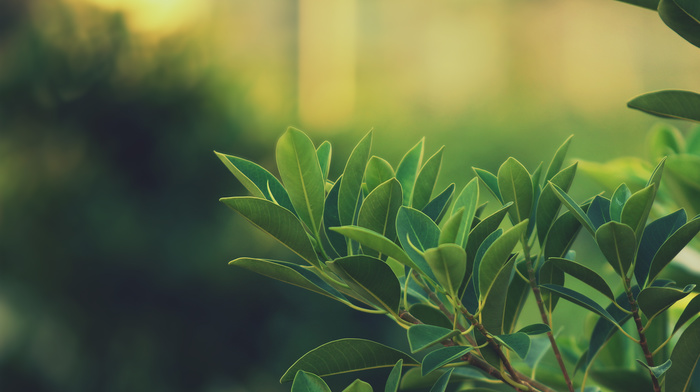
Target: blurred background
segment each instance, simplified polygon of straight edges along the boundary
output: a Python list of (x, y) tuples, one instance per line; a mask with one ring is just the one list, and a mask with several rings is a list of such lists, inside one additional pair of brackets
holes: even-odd
[[(126, 391), (285, 391), (276, 380), (301, 354), (325, 342), (344, 337), (362, 337), (400, 346), (405, 342), (382, 317), (367, 317), (301, 290), (226, 265), (236, 257), (286, 258), (285, 250), (217, 201), (218, 197), (244, 194), (244, 189), (213, 154), (215, 150), (257, 161), (275, 173), (274, 142), (289, 124), (302, 129), (318, 143), (330, 139), (335, 149), (330, 178), (337, 178), (352, 147), (369, 129), (375, 129), (373, 152), (397, 164), (403, 153), (425, 135), (428, 154), (447, 144), (441, 182), (463, 185), (472, 177), (472, 165), (494, 171), (510, 155), (532, 168), (548, 159), (569, 134), (576, 134), (569, 156), (602, 162), (624, 155), (645, 157), (644, 137), (657, 119), (625, 108), (628, 99), (643, 92), (671, 88), (700, 90), (700, 53), (664, 26), (655, 13), (611, 0), (465, 0), (425, 1), (303, 0), (282, 2), (275, 0), (1, 0), (0, 5), (0, 392)], [(572, 189), (579, 200), (598, 192), (582, 175)]]

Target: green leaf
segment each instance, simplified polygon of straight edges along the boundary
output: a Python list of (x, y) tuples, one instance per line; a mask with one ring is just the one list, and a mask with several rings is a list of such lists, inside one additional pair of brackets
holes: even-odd
[(487, 297), (497, 276), (510, 256), (514, 248), (524, 234), (528, 221), (526, 220), (521, 222), (507, 231), (490, 246), (484, 255), (479, 267), (479, 291), (482, 301)]
[[(608, 341), (619, 329), (606, 318), (600, 317), (594, 326), (589, 343), (589, 347), (581, 364), (584, 368), (588, 367), (591, 362), (602, 348)], [(631, 318), (631, 308), (626, 291), (616, 297), (615, 301), (617, 305), (612, 303), (606, 307), (606, 311), (615, 319), (618, 325), (622, 325)], [(635, 285), (631, 289), (635, 298), (639, 292), (639, 287)], [(623, 311), (618, 306), (626, 310), (627, 312)]]
[(368, 247), (388, 256), (411, 268), (418, 270), (419, 269), (408, 256), (404, 250), (387, 238), (371, 230), (356, 226), (343, 226), (331, 228), (331, 230), (359, 243), (364, 247)]
[(429, 305), (422, 303), (416, 303), (411, 306), (409, 310), (410, 314), (422, 322), (423, 324), (439, 326), (444, 328), (451, 329), (452, 327), (452, 322), (439, 310)]
[(500, 192), (498, 182), (498, 178), (493, 174), (485, 170), (473, 167), (472, 168), (477, 176), (487, 187), (496, 198), (503, 204), (504, 204), (502, 196)]
[(370, 192), (383, 183), (395, 176), (392, 166), (385, 160), (376, 156), (371, 156), (368, 162), (365, 171), (365, 181), (368, 188), (368, 192)]
[(347, 251), (348, 247), (345, 238), (341, 235), (331, 230), (331, 228), (342, 225), (340, 223), (338, 207), (338, 196), (342, 175), (334, 184), (326, 197), (324, 205), (323, 225), (325, 234), (333, 251), (339, 256), (347, 256)]
[(399, 359), (392, 369), (385, 385), (385, 392), (398, 392), (399, 384), (400, 382), (403, 363), (403, 359)]
[(417, 210), (403, 206), (399, 210), (396, 224), (399, 240), (404, 250), (417, 267), (417, 270), (434, 280), (436, 280), (422, 254), (428, 249), (437, 247), (440, 235), (440, 229), (428, 216)]
[(696, 191), (700, 190), (700, 156), (687, 154), (677, 154), (679, 155), (670, 156), (667, 160), (667, 166), (670, 173), (680, 182)]
[(696, 21), (700, 21), (700, 4), (693, 0), (674, 0), (677, 6), (690, 16)]
[(443, 227), (439, 239), (439, 244), (456, 243), (457, 239), (457, 235), (461, 225), (462, 221), (462, 217), (464, 214), (464, 208), (461, 208), (452, 214), (446, 222)]
[[(514, 276), (509, 283), (504, 311), (503, 328), (503, 333), (513, 333), (517, 322), (531, 290), (529, 282), (522, 279), (518, 276)], [(527, 276), (528, 274), (526, 263), (521, 262), (515, 266), (523, 276)]]
[(493, 288), (489, 292), (483, 303), (481, 311), (482, 324), (489, 333), (498, 334), (503, 334), (507, 294), (507, 290), (512, 276), (515, 261), (515, 257), (511, 257), (509, 261), (503, 266), (494, 280)]
[(616, 320), (604, 309), (602, 307), (586, 296), (566, 287), (550, 284), (543, 284), (541, 287), (569, 301), (593, 312), (603, 317), (612, 323), (617, 324)]
[(289, 210), (267, 200), (251, 197), (231, 197), (219, 199), (225, 204), (239, 213), (248, 220), (255, 225), (281, 242), (290, 249), (307, 261), (313, 265), (319, 266), (319, 262), (318, 258), (302, 224), (296, 216)]
[[(656, 116), (663, 117), (696, 121), (700, 121), (700, 95), (693, 92), (678, 90), (664, 90), (644, 94), (632, 99), (627, 105), (631, 108), (639, 110)], [(665, 14), (667, 19), (663, 20), (668, 24), (668, 20), (679, 27), (687, 25), (686, 23), (678, 20), (688, 16), (674, 4), (674, 0), (662, 0), (661, 5), (664, 9), (664, 13), (660, 13), (663, 19)], [(694, 28), (698, 27), (696, 21)], [(697, 43), (690, 42), (697, 46)]]
[(437, 196), (430, 201), (421, 211), (426, 215), (432, 219), (436, 224), (440, 222), (443, 216), (446, 212), (449, 204), (452, 198), (455, 189), (455, 185), (456, 184), (452, 183)]
[(424, 358), (421, 365), (421, 374), (424, 376), (441, 367), (467, 354), (473, 349), (472, 347), (458, 346), (451, 346), (438, 349), (427, 354)]
[(666, 287), (648, 287), (641, 291), (637, 299), (640, 308), (647, 318), (651, 318), (664, 311), (679, 300), (684, 298), (691, 293), (695, 286), (694, 284), (689, 284), (681, 290), (676, 288)]
[(520, 358), (524, 359), (529, 351), (530, 345), (530, 339), (528, 335), (524, 333), (518, 332), (517, 333), (511, 334), (494, 336), (495, 339), (508, 348), (516, 353)]
[(391, 268), (381, 260), (364, 255), (358, 255), (345, 257), (328, 262), (327, 265), (353, 289), (353, 291), (370, 303), (393, 314), (398, 311), (399, 304), (401, 297), (401, 286)]
[(621, 216), (621, 223), (625, 224), (632, 228), (635, 234), (635, 237), (641, 240), (645, 226), (655, 198), (655, 185), (650, 185), (636, 192), (628, 199), (623, 208)]
[(545, 177), (545, 184), (554, 178), (556, 174), (560, 173), (561, 168), (565, 159), (573, 135), (570, 135), (562, 144), (557, 150), (554, 155), (548, 167)]
[(634, 260), (636, 248), (636, 240), (634, 232), (630, 227), (624, 224), (612, 221), (599, 227), (595, 235), (596, 241), (603, 254), (609, 263), (618, 274), (624, 279)]
[(453, 337), (460, 334), (458, 330), (453, 330), (437, 326), (422, 324), (416, 324), (408, 328), (407, 335), (411, 353), (415, 353), (429, 347), (442, 341)]
[(414, 187), (418, 173), (419, 168), (421, 167), (424, 151), (424, 137), (412, 148), (404, 155), (397, 168), (396, 173), (396, 177), (402, 186), (403, 194), (403, 206), (410, 206), (413, 195)]
[(696, 126), (687, 133), (685, 151), (689, 154), (696, 155), (700, 155), (700, 126)]
[(586, 214), (566, 192), (558, 186), (550, 182), (556, 192), (557, 196), (562, 202), (583, 226), (595, 237), (595, 230), (592, 223)]
[(562, 258), (550, 258), (547, 262), (553, 264), (564, 272), (585, 283), (610, 299), (614, 301), (615, 297), (612, 291), (604, 279), (594, 271), (585, 266), (574, 261)]
[(653, 258), (659, 249), (669, 236), (685, 224), (687, 219), (685, 211), (681, 209), (673, 213), (658, 219), (647, 225), (642, 236), (637, 254), (635, 265), (635, 276), (639, 285), (644, 287), (648, 276)]
[(648, 282), (653, 282), (661, 272), (672, 260), (700, 231), (700, 217), (695, 217), (676, 231), (664, 242), (656, 253), (651, 263)]
[(622, 210), (625, 204), (631, 195), (631, 191), (625, 183), (621, 183), (618, 187), (614, 192), (612, 197), (610, 201), (610, 216), (612, 220), (619, 222), (621, 221)]
[(691, 299), (685, 307), (681, 315), (678, 319), (675, 325), (673, 331), (673, 335), (686, 323), (694, 317), (700, 313), (700, 295), (697, 295)]
[(479, 285), (479, 274), (481, 262), (486, 252), (497, 239), (501, 237), (503, 233), (503, 229), (498, 229), (485, 238), (484, 240), (480, 245), (475, 255), (473, 264), (472, 269), (472, 276), (470, 280), (474, 288), (474, 292), (477, 297), (480, 292)]
[(359, 211), (358, 225), (369, 229), (382, 235), (393, 241), (396, 237), (396, 216), (402, 203), (401, 186), (394, 177), (378, 186), (366, 197)]
[(325, 182), (313, 143), (304, 132), (290, 127), (277, 142), (276, 157), (279, 173), (288, 192), (291, 202), (300, 218), (316, 236), (319, 231), (323, 214), (325, 195)]
[(594, 229), (598, 229), (602, 225), (608, 222), (612, 219), (610, 215), (611, 201), (604, 197), (597, 195), (593, 199), (586, 213), (593, 225)]
[(215, 152), (216, 154), (225, 165), (253, 196), (266, 199), (272, 201), (289, 210), (296, 213), (287, 193), (287, 192), (277, 178), (273, 176), (270, 172), (253, 162), (233, 156)]
[(642, 361), (638, 359), (636, 361), (644, 367), (658, 379), (660, 379), (665, 373), (665, 372), (669, 370), (672, 364), (672, 362), (670, 359), (662, 364), (657, 366), (651, 367)]
[(291, 381), (296, 372), (300, 370), (311, 372), (320, 376), (325, 376), (362, 370), (391, 367), (401, 358), (407, 365), (415, 365), (419, 363), (407, 354), (373, 341), (362, 339), (340, 339), (320, 346), (308, 352), (292, 365), (281, 378), (280, 382)]
[(433, 386), (430, 390), (430, 392), (445, 392), (451, 376), (454, 371), (454, 369), (450, 369), (445, 373), (443, 374)]
[(325, 382), (317, 375), (299, 370), (296, 374), (292, 385), (291, 392), (331, 392), (331, 390)]
[(330, 166), (332, 151), (332, 147), (329, 141), (324, 141), (316, 150), (316, 154), (319, 161), (320, 166), (324, 181), (327, 180)]
[(548, 332), (551, 332), (551, 328), (547, 325), (546, 324), (536, 323), (537, 324), (532, 324), (522, 328), (517, 332), (519, 333), (523, 333), (529, 336), (544, 334)]
[(515, 159), (511, 157), (504, 162), (499, 169), (497, 177), (498, 181), (498, 187), (504, 203), (512, 201), (515, 206), (508, 211), (514, 223), (518, 223), (529, 218), (532, 207), (534, 194), (532, 180), (529, 173), (525, 167)]
[(459, 289), (466, 271), (466, 253), (463, 247), (456, 244), (442, 244), (437, 247), (426, 250), (424, 257), (434, 274), (438, 282), (451, 296), (455, 297)]
[(648, 137), (649, 153), (650, 158), (655, 161), (664, 157), (682, 153), (685, 149), (683, 137), (679, 130), (672, 126), (667, 124), (656, 124), (650, 132)]
[(437, 179), (441, 167), (444, 148), (444, 145), (431, 157), (426, 162), (421, 169), (416, 179), (413, 194), (413, 198), (411, 206), (416, 209), (421, 210), (427, 205), (431, 198)]
[(349, 386), (344, 389), (343, 392), (373, 392), (371, 385), (361, 380), (357, 379), (356, 380), (352, 382)]
[(665, 24), (683, 38), (697, 47), (700, 47), (700, 27), (697, 15), (693, 16), (688, 14), (683, 8), (678, 6), (682, 3), (685, 5), (688, 3), (675, 0), (661, 0), (658, 7), (658, 11), (661, 18)]
[(656, 11), (658, 7), (659, 0), (617, 0), (619, 1), (634, 5)]
[[(538, 237), (541, 246), (545, 242), (546, 236), (553, 223), (556, 218), (561, 206), (561, 202), (557, 196), (555, 191), (552, 186), (547, 182), (538, 199), (536, 213), (536, 221)], [(548, 180), (557, 185), (565, 191), (569, 190), (576, 172), (577, 163), (574, 164), (562, 170)]]
[[(540, 267), (538, 273), (538, 285), (553, 284), (563, 286), (565, 283), (565, 273), (551, 262), (545, 262)], [(548, 291), (544, 290), (541, 294), (543, 303), (549, 314), (552, 314), (559, 300), (559, 296), (553, 295)]]
[[(467, 257), (467, 271), (470, 275), (474, 263), (477, 251), (486, 238), (492, 233), (498, 229), (507, 213), (508, 209), (512, 206), (512, 202), (509, 202), (502, 208), (485, 218), (473, 228), (469, 236), (466, 247)], [(446, 224), (445, 229), (448, 228)]]
[(342, 177), (338, 197), (338, 202), (339, 218), (342, 225), (348, 225), (353, 224), (353, 220), (360, 195), (362, 180), (369, 157), (372, 143), (372, 132), (370, 131), (354, 148), (347, 162)]
[(455, 201), (453, 208), (453, 214), (458, 210), (463, 209), (462, 218), (460, 223), (455, 241), (455, 243), (462, 247), (466, 247), (472, 222), (474, 219), (478, 203), (479, 193), (478, 181), (475, 177), (465, 186)]
[(672, 361), (673, 365), (668, 371), (665, 379), (666, 391), (679, 392), (683, 392), (690, 391), (690, 383), (694, 373), (700, 360), (700, 317), (688, 326), (688, 327), (680, 337), (672, 352), (670, 360)]

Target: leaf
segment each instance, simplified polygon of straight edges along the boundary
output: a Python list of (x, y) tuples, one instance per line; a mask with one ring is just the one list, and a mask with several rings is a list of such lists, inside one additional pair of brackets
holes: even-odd
[[(399, 210), (396, 224), (399, 240), (404, 250), (417, 267), (417, 270), (434, 280), (435, 278), (421, 252), (425, 252), (428, 249), (437, 247), (440, 235), (440, 230), (436, 224), (427, 216), (419, 211), (408, 207), (402, 206)], [(415, 246), (418, 250), (414, 249)]]
[(574, 261), (562, 258), (552, 258), (547, 261), (553, 264), (562, 271), (585, 283), (612, 300), (616, 299), (612, 291), (604, 279), (594, 271), (585, 266)]
[(656, 124), (649, 133), (647, 144), (649, 145), (649, 155), (652, 160), (655, 161), (664, 157), (682, 153), (685, 149), (683, 137), (679, 130), (672, 126), (667, 124)]
[(496, 198), (503, 204), (504, 204), (502, 196), (500, 192), (498, 182), (498, 178), (493, 174), (485, 170), (473, 167), (472, 168), (477, 176), (487, 187)]
[(419, 269), (402, 249), (396, 244), (380, 234), (368, 229), (356, 226), (343, 226), (331, 228), (331, 230), (360, 243), (364, 247), (368, 247), (388, 256), (411, 268), (418, 270)]
[(640, 308), (646, 317), (650, 318), (664, 311), (678, 301), (684, 298), (691, 293), (695, 286), (694, 284), (689, 284), (681, 290), (676, 288), (666, 287), (648, 287), (641, 291), (637, 299)]
[(300, 370), (296, 374), (292, 385), (291, 392), (331, 392), (331, 390), (325, 382), (317, 375)]
[(515, 159), (511, 157), (504, 162), (499, 169), (497, 177), (498, 181), (498, 187), (504, 203), (512, 201), (515, 206), (508, 211), (514, 223), (518, 223), (529, 218), (532, 207), (534, 195), (532, 180), (529, 173), (525, 167)]
[(391, 165), (385, 160), (376, 156), (371, 156), (368, 162), (365, 171), (365, 180), (369, 193), (382, 183), (383, 183), (392, 178), (395, 177), (394, 171)]
[(647, 225), (642, 236), (637, 254), (635, 266), (635, 277), (640, 286), (645, 287), (645, 283), (648, 276), (652, 260), (659, 249), (669, 236), (681, 227), (686, 223), (686, 216), (685, 211), (681, 209), (673, 213), (660, 218)]
[(490, 246), (484, 255), (479, 267), (479, 292), (483, 302), (491, 290), (496, 277), (503, 267), (505, 263), (509, 258), (512, 251), (519, 242), (527, 227), (527, 219), (508, 230)]
[[(547, 182), (541, 193), (537, 202), (536, 219), (538, 238), (541, 246), (544, 243), (546, 236), (560, 209), (561, 203), (554, 190), (551, 185)], [(568, 192), (576, 172), (577, 162), (559, 172), (550, 179), (552, 184), (556, 184), (562, 189)]]
[(560, 173), (561, 168), (565, 159), (573, 135), (570, 135), (562, 144), (557, 150), (554, 155), (549, 165), (544, 179), (545, 183), (551, 180), (556, 174)]
[(392, 241), (396, 239), (396, 216), (402, 203), (401, 186), (394, 177), (378, 186), (366, 197), (359, 211), (358, 222), (358, 226), (365, 227), (386, 237)]
[(411, 353), (415, 353), (436, 344), (460, 334), (458, 330), (453, 330), (437, 326), (422, 324), (416, 324), (408, 328), (407, 335)]
[(571, 212), (572, 211), (567, 211), (557, 218), (552, 226), (545, 242), (544, 257), (545, 260), (552, 257), (565, 257), (569, 251), (581, 228), (581, 224)]
[(304, 132), (290, 127), (278, 141), (276, 151), (276, 158), (279, 172), (283, 182), (289, 194), (290, 199), (299, 217), (316, 236), (319, 231), (322, 219), (325, 194), (325, 183), (313, 143)]
[(434, 189), (441, 166), (444, 147), (443, 145), (432, 157), (430, 157), (420, 170), (415, 183), (413, 194), (413, 198), (411, 206), (416, 209), (420, 210), (426, 206), (430, 200)]
[(616, 320), (604, 309), (599, 305), (589, 298), (580, 293), (577, 292), (566, 287), (550, 284), (543, 284), (541, 287), (569, 301), (593, 312), (603, 317), (612, 323), (617, 324)]
[[(529, 283), (518, 276), (514, 275), (509, 284), (506, 299), (504, 310), (503, 325), (503, 333), (513, 333), (517, 322), (531, 290)], [(528, 276), (527, 265), (523, 262), (522, 262), (515, 266), (523, 276)]]
[(522, 328), (517, 332), (519, 333), (523, 333), (529, 336), (544, 334), (548, 332), (551, 332), (551, 328), (547, 325), (546, 324), (536, 323), (537, 324), (532, 324)]
[(445, 392), (451, 376), (454, 371), (454, 369), (449, 369), (448, 371), (443, 374), (433, 386), (430, 390), (430, 392)]
[(441, 311), (426, 304), (422, 303), (416, 303), (411, 306), (409, 310), (410, 314), (419, 320), (424, 324), (439, 326), (444, 328), (451, 329), (452, 327), (452, 322)]
[(319, 266), (319, 261), (317, 256), (302, 224), (296, 216), (290, 211), (270, 201), (252, 197), (228, 197), (219, 200), (239, 213), (248, 220), (255, 225), (278, 240), (305, 260), (315, 266)]
[[(700, 121), (700, 95), (693, 92), (678, 90), (662, 90), (641, 95), (632, 99), (627, 105), (631, 108), (639, 110), (656, 116), (695, 121)], [(671, 24), (681, 29), (685, 29), (685, 26), (693, 26), (693, 30), (699, 28), (696, 21), (694, 26), (690, 21), (686, 21), (687, 14), (686, 14), (676, 6), (673, 0), (662, 0), (660, 6), (663, 10), (660, 9), (660, 14), (667, 25), (678, 32)], [(688, 31), (689, 36), (692, 34), (696, 35), (695, 42), (688, 40), (698, 47), (700, 34)]]
[(674, 0), (677, 6), (690, 16), (696, 21), (700, 20), (700, 5), (696, 1), (690, 0)]
[(652, 260), (650, 269), (648, 282), (653, 282), (661, 272), (672, 260), (700, 231), (700, 217), (695, 217), (672, 234), (661, 246)]
[(464, 214), (464, 208), (460, 208), (460, 209), (453, 213), (446, 222), (442, 228), (441, 233), (439, 239), (439, 244), (456, 243), (457, 239), (457, 235), (462, 221), (462, 217)]
[(651, 367), (642, 361), (638, 359), (636, 361), (640, 364), (656, 377), (658, 379), (659, 379), (664, 375), (666, 371), (668, 371), (672, 364), (672, 362), (670, 359), (665, 362), (662, 364), (657, 366)]
[(691, 15), (683, 9), (680, 5), (687, 5), (687, 2), (674, 0), (661, 0), (658, 7), (658, 11), (661, 18), (667, 26), (673, 30), (679, 35), (686, 40), (697, 47), (700, 47), (700, 28), (697, 15)]
[[(538, 285), (550, 284), (554, 284), (562, 287), (565, 283), (565, 273), (554, 265), (554, 263), (545, 261), (538, 270)], [(559, 296), (553, 295), (548, 291), (545, 290), (541, 292), (543, 304), (547, 310), (551, 315), (559, 300)]]
[[(594, 327), (589, 342), (589, 346), (582, 365), (587, 368), (591, 362), (606, 343), (618, 330), (616, 326), (605, 318), (599, 318)], [(615, 302), (619, 305), (612, 304), (608, 305), (605, 310), (615, 319), (618, 325), (622, 325), (631, 318), (631, 308), (626, 291), (616, 297)], [(639, 286), (632, 286), (631, 289), (635, 298), (639, 292)], [(627, 311), (627, 313), (617, 307), (618, 305)]]
[(492, 233), (482, 242), (477, 251), (475, 255), (474, 262), (472, 268), (472, 276), (469, 282), (472, 284), (477, 300), (480, 292), (479, 285), (479, 273), (481, 262), (485, 253), (497, 239), (501, 237), (503, 233), (503, 229), (498, 229)]
[(432, 219), (436, 224), (439, 223), (445, 213), (450, 202), (452, 198), (455, 189), (455, 185), (456, 184), (452, 183), (444, 190), (437, 196), (430, 201), (421, 211), (426, 215)]
[(385, 392), (398, 392), (399, 384), (400, 382), (403, 363), (403, 359), (399, 359), (392, 369), (389, 376), (388, 375), (387, 381), (385, 387)]
[(694, 317), (700, 313), (700, 295), (695, 295), (688, 303), (685, 307), (681, 315), (678, 319), (675, 325), (673, 331), (673, 335), (686, 323)]
[(668, 370), (665, 382), (667, 391), (678, 392), (690, 391), (690, 383), (697, 366), (700, 359), (700, 319), (697, 319), (691, 323), (680, 337), (672, 353), (670, 359), (674, 365)]
[(600, 226), (608, 222), (612, 219), (610, 215), (611, 204), (610, 200), (604, 197), (598, 195), (594, 197), (594, 198), (586, 213), (593, 225), (593, 228), (597, 230)]
[(474, 219), (479, 197), (479, 190), (477, 178), (474, 178), (465, 186), (455, 201), (453, 208), (453, 214), (460, 209), (463, 209), (462, 219), (460, 223), (455, 241), (455, 243), (462, 247), (466, 247), (467, 242), (472, 222)]
[(334, 252), (341, 256), (347, 256), (348, 247), (345, 238), (341, 235), (333, 231), (331, 229), (341, 225), (339, 216), (338, 205), (338, 197), (340, 185), (342, 179), (342, 175), (334, 184), (326, 197), (324, 205), (323, 225), (325, 234)]
[(530, 345), (530, 339), (528, 335), (524, 333), (518, 332), (517, 333), (511, 334), (494, 336), (495, 339), (508, 348), (516, 353), (519, 357), (524, 359), (529, 351)]
[(625, 204), (631, 195), (631, 191), (625, 183), (621, 183), (614, 192), (612, 197), (610, 201), (610, 214), (611, 220), (621, 222), (621, 218), (622, 210)]
[(595, 230), (592, 223), (586, 214), (566, 192), (558, 186), (550, 182), (556, 192), (557, 196), (579, 222), (595, 237)]
[(438, 282), (451, 296), (455, 297), (462, 283), (466, 270), (466, 252), (462, 247), (456, 244), (443, 244), (435, 248), (428, 249), (424, 254), (424, 257), (435, 276)]
[(328, 175), (330, 166), (332, 151), (332, 147), (329, 141), (325, 141), (316, 149), (316, 153), (320, 166), (324, 181), (328, 178)]
[(472, 347), (458, 346), (451, 346), (438, 349), (427, 354), (424, 358), (421, 365), (421, 374), (424, 376), (441, 367), (467, 354), (473, 349)]
[(231, 172), (253, 196), (266, 199), (275, 202), (281, 206), (295, 212), (287, 192), (277, 178), (273, 176), (270, 172), (253, 162), (237, 157), (215, 152), (218, 157)]
[(482, 220), (472, 230), (469, 236), (466, 247), (468, 268), (468, 273), (471, 274), (471, 272), (477, 251), (486, 238), (498, 229), (507, 213), (508, 209), (512, 206), (512, 203), (507, 203), (505, 206)]
[(397, 313), (401, 296), (401, 289), (400, 284), (392, 270), (387, 264), (380, 260), (366, 255), (358, 255), (356, 256), (350, 256), (334, 260), (327, 263), (328, 266), (353, 289), (353, 291), (372, 304), (393, 314)]
[(621, 216), (621, 223), (625, 224), (632, 228), (636, 238), (641, 239), (652, 206), (655, 198), (655, 185), (650, 185), (636, 192), (628, 199), (623, 208)]
[(482, 301), (483, 305), (481, 311), (482, 324), (486, 330), (493, 334), (503, 334), (507, 293), (507, 291), (512, 274), (515, 261), (515, 257), (511, 257), (509, 261), (503, 266), (494, 280), (493, 289), (489, 291), (488, 295)]
[(636, 245), (635, 235), (632, 229), (627, 225), (613, 221), (611, 221), (599, 227), (595, 235), (596, 241), (603, 254), (609, 263), (618, 274), (624, 279), (634, 260)]
[(352, 225), (358, 200), (360, 196), (362, 180), (369, 157), (372, 143), (372, 132), (370, 131), (367, 135), (363, 137), (353, 150), (347, 162), (342, 177), (338, 197), (338, 201), (339, 219), (342, 225)]
[(413, 195), (414, 187), (418, 172), (422, 162), (424, 151), (424, 137), (412, 148), (404, 155), (397, 168), (396, 173), (396, 177), (402, 186), (403, 194), (403, 206), (410, 206)]
[(362, 370), (388, 367), (392, 367), (401, 358), (405, 364), (417, 366), (418, 362), (407, 354), (397, 350), (369, 340), (352, 338), (333, 341), (320, 346), (308, 352), (292, 365), (281, 378), (280, 382), (291, 381), (296, 372), (300, 370), (311, 372), (320, 376), (325, 376)]
[(680, 182), (696, 191), (700, 190), (700, 156), (687, 154), (677, 154), (679, 155), (670, 156), (667, 160), (668, 171)]
[(371, 385), (361, 380), (357, 379), (356, 380), (352, 382), (349, 386), (344, 389), (343, 392), (373, 392)]
[(617, 0), (623, 2), (656, 11), (658, 7), (659, 0)]

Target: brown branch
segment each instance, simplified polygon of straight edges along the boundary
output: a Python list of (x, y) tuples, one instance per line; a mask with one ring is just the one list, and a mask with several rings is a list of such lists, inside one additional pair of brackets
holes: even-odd
[[(639, 312), (637, 303), (631, 290), (626, 290), (636, 326), (640, 338), (639, 343), (642, 349), (648, 366), (650, 367), (654, 367), (653, 355), (649, 349), (646, 337), (644, 333), (644, 329)], [(650, 374), (653, 386), (654, 392), (660, 392), (660, 386), (658, 380), (650, 370)], [(629, 280), (626, 286), (629, 287)]]

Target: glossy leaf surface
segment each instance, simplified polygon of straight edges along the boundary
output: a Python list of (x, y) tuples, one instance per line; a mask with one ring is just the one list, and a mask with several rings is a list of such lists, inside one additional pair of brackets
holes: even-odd
[(430, 390), (430, 392), (445, 392), (451, 376), (454, 371), (454, 369), (449, 369), (448, 371), (443, 374), (433, 386)]
[(440, 194), (434, 198), (421, 210), (424, 214), (432, 219), (436, 223), (440, 222), (442, 218), (446, 212), (454, 194), (455, 186), (454, 184), (451, 184), (443, 190)]
[(552, 258), (547, 261), (566, 273), (588, 285), (612, 300), (614, 300), (615, 296), (609, 286), (603, 278), (591, 269), (581, 264), (574, 261), (562, 258)]
[(678, 211), (658, 219), (650, 223), (645, 229), (640, 242), (635, 265), (635, 278), (640, 286), (644, 286), (648, 276), (652, 261), (657, 252), (668, 237), (686, 223), (686, 215), (684, 210), (678, 210)]
[(400, 381), (403, 364), (403, 360), (399, 359), (392, 369), (387, 379), (385, 386), (384, 392), (397, 392), (399, 388)]
[(612, 217), (610, 216), (611, 202), (610, 200), (601, 196), (596, 196), (591, 203), (586, 213), (593, 225), (594, 229), (598, 229), (602, 225), (610, 221), (611, 221)]
[[(656, 116), (696, 121), (700, 121), (700, 95), (694, 92), (678, 90), (664, 90), (644, 94), (634, 98), (627, 103), (630, 108), (637, 109)], [(664, 8), (661, 14), (667, 24), (671, 23), (679, 28), (683, 28), (692, 26), (687, 15), (674, 4), (674, 0), (663, 0), (662, 3)], [(696, 34), (696, 33), (689, 31), (689, 36)], [(697, 46), (697, 43), (691, 42)]]
[(397, 215), (397, 233), (401, 244), (404, 250), (421, 272), (434, 279), (434, 276), (421, 253), (427, 250), (438, 246), (440, 234), (440, 229), (428, 216), (417, 210), (407, 207), (401, 207)]
[(342, 225), (348, 225), (352, 224), (361, 190), (362, 181), (367, 163), (369, 159), (372, 141), (372, 132), (369, 132), (354, 148), (345, 166), (340, 185), (338, 196), (338, 201), (339, 219)]
[(550, 284), (543, 284), (541, 287), (569, 301), (593, 312), (603, 317), (612, 323), (617, 324), (616, 320), (604, 309), (598, 304), (586, 296), (566, 287)]
[(467, 262), (464, 248), (456, 244), (443, 244), (435, 248), (428, 249), (425, 253), (424, 257), (435, 276), (439, 284), (449, 293), (454, 297), (461, 286), (466, 270)]
[(498, 178), (493, 174), (485, 170), (477, 168), (472, 168), (477, 176), (486, 186), (497, 199), (503, 204), (504, 204), (502, 196), (500, 192), (498, 182)]
[(357, 379), (356, 380), (352, 382), (349, 386), (344, 389), (343, 392), (373, 392), (371, 385), (361, 380)]
[(513, 227), (507, 231), (492, 244), (486, 251), (481, 261), (479, 268), (479, 289), (482, 299), (488, 295), (497, 276), (510, 256), (511, 253), (525, 231), (528, 221), (526, 220)]
[(641, 239), (655, 197), (655, 185), (650, 185), (646, 187), (630, 196), (623, 208), (621, 215), (621, 223), (625, 224), (632, 228), (636, 238)]
[(621, 222), (622, 209), (627, 201), (631, 196), (631, 192), (627, 185), (623, 183), (614, 191), (613, 195), (610, 200), (610, 215), (611, 219), (616, 221)]
[(676, 231), (664, 242), (656, 253), (651, 264), (648, 282), (653, 282), (661, 272), (676, 256), (700, 231), (700, 217), (695, 217)]
[(473, 219), (474, 219), (478, 203), (479, 193), (478, 181), (475, 177), (464, 187), (462, 191), (456, 199), (453, 208), (453, 212), (463, 208), (463, 211), (461, 221), (458, 230), (455, 243), (462, 247), (466, 246)]
[(405, 154), (399, 164), (396, 170), (396, 177), (402, 186), (403, 194), (403, 206), (410, 206), (413, 195), (413, 192), (418, 172), (421, 166), (424, 152), (424, 139), (421, 139), (418, 143)]
[(700, 295), (695, 295), (685, 307), (681, 315), (678, 319), (675, 326), (674, 325), (673, 333), (677, 332), (681, 327), (695, 316), (700, 314)]
[(518, 332), (513, 334), (494, 336), (498, 341), (513, 351), (521, 358), (525, 358), (529, 350), (530, 346), (530, 339), (528, 335), (522, 332)]
[(557, 195), (563, 203), (573, 215), (582, 225), (585, 228), (593, 235), (595, 235), (595, 230), (592, 223), (586, 214), (583, 210), (565, 191), (555, 184), (552, 185)]
[(328, 178), (328, 175), (330, 166), (332, 151), (332, 147), (329, 141), (325, 141), (316, 149), (316, 153), (320, 166), (324, 181)]
[[(537, 232), (539, 241), (542, 246), (544, 242), (547, 234), (551, 226), (556, 218), (561, 206), (561, 202), (557, 196), (552, 186), (548, 182), (543, 189), (539, 197), (537, 206), (536, 215)], [(552, 184), (558, 185), (563, 191), (568, 191), (575, 175), (577, 164), (573, 164), (560, 172), (554, 175), (551, 179)]]
[(363, 246), (376, 250), (380, 253), (388, 256), (411, 268), (417, 269), (417, 267), (403, 249), (387, 238), (371, 230), (356, 226), (333, 227), (331, 230), (358, 242)]

